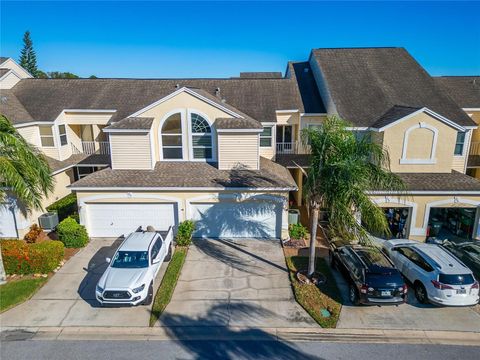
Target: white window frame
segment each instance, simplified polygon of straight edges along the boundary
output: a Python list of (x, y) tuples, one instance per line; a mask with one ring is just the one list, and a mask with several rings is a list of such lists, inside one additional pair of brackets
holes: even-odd
[[(424, 122), (419, 123), (414, 125), (407, 129), (404, 134), (402, 153), (402, 157), (400, 160), (401, 165), (407, 164), (426, 165), (436, 164), (437, 161), (436, 156), (436, 152), (438, 137), (438, 129)], [(418, 129), (426, 129), (430, 130), (433, 134), (433, 138), (432, 147), (430, 151), (430, 158), (423, 159), (415, 158), (407, 158), (407, 152), (408, 148), (409, 136), (411, 132)]]
[[(49, 148), (54, 148), (55, 146), (55, 136), (54, 127), (50, 125), (40, 125), (39, 127), (39, 131), (40, 143), (42, 147)], [(50, 128), (51, 132), (51, 135), (42, 135), (41, 130), (41, 128)], [(42, 139), (43, 138), (51, 138), (52, 140), (53, 145), (44, 145)]]
[[(274, 132), (273, 125), (263, 125), (263, 130), (259, 135), (259, 146), (262, 148), (270, 148), (274, 146), (274, 142), (273, 138)], [(262, 139), (270, 139), (270, 145), (262, 145)], [(267, 136), (262, 135), (266, 128), (270, 128), (270, 134), (271, 135)]]
[[(64, 146), (68, 145), (67, 129), (65, 124), (59, 124), (58, 126), (58, 130), (59, 142), (60, 146)], [(66, 138), (65, 139), (65, 144), (62, 143), (62, 137)], [(63, 125), (64, 131), (63, 135), (61, 131), (62, 130), (60, 130)]]
[[(187, 118), (188, 124), (187, 124), (189, 143), (188, 145), (189, 149), (189, 160), (192, 161), (208, 162), (212, 162), (216, 161), (216, 157), (215, 150), (216, 148), (213, 124), (212, 123), (207, 115), (195, 109), (187, 109)], [(195, 135), (210, 135), (211, 141), (211, 158), (194, 158), (194, 153), (193, 136)], [(200, 116), (205, 119), (210, 127), (210, 133), (193, 133), (192, 124), (192, 115), (194, 114)], [(194, 146), (198, 148), (200, 146)], [(201, 147), (204, 148), (209, 148), (207, 147)]]
[[(456, 139), (454, 149), (454, 156), (458, 157), (462, 157), (465, 156), (465, 151), (468, 140), (468, 132), (457, 131)], [(462, 150), (460, 154), (456, 154), (455, 151), (456, 148), (458, 143), (457, 140), (458, 135), (459, 133), (463, 133), (464, 135), (464, 139), (462, 145)]]
[[(184, 109), (174, 109), (165, 115), (160, 122), (158, 130), (159, 155), (160, 160), (167, 161), (186, 161), (187, 158), (186, 153), (186, 148), (188, 145), (186, 138), (184, 128), (185, 130), (185, 113)], [(163, 136), (170, 136), (168, 135), (175, 136), (181, 136), (182, 141), (181, 150), (182, 148), (182, 158), (177, 159), (165, 158), (163, 152), (164, 147), (169, 148), (180, 148), (179, 146), (163, 145)], [(162, 129), (164, 124), (171, 116), (176, 114), (180, 114), (181, 121), (180, 122), (181, 127), (180, 134), (163, 134)]]

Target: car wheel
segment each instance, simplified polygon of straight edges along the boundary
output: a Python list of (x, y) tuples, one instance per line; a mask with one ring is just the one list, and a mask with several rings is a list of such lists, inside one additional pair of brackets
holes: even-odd
[(170, 261), (172, 256), (172, 245), (170, 245), (168, 251), (168, 252), (164, 259), (165, 262)]
[(358, 291), (355, 286), (354, 284), (350, 284), (349, 289), (349, 298), (350, 302), (354, 305), (359, 305), (359, 298)]
[(143, 305), (151, 305), (151, 304), (153, 300), (153, 282), (151, 282), (149, 287), (147, 296), (143, 303)]
[(416, 282), (414, 288), (415, 292), (415, 296), (418, 301), (422, 304), (424, 304), (428, 303), (428, 297), (427, 292), (423, 284), (419, 282)]

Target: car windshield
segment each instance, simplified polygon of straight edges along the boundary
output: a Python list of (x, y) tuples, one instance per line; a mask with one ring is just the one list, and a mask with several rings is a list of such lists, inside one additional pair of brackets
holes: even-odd
[(148, 252), (144, 251), (118, 251), (112, 263), (112, 267), (117, 268), (141, 268), (148, 267)]
[(440, 274), (439, 277), (439, 282), (450, 285), (465, 285), (472, 284), (474, 283), (474, 279), (472, 275), (470, 274), (462, 274), (458, 275), (454, 274)]
[(373, 249), (359, 249), (355, 250), (364, 263), (372, 270), (375, 270), (375, 268), (392, 268), (393, 266), (384, 255), (380, 251)]

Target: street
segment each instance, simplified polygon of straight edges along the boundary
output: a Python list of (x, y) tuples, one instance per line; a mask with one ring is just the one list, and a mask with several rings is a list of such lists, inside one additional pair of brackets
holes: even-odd
[(115, 360), (136, 358), (143, 359), (153, 358), (162, 359), (291, 359), (345, 359), (370, 360), (392, 358), (397, 360), (410, 359), (435, 360), (459, 358), (473, 359), (477, 357), (480, 347), (466, 346), (387, 344), (314, 342), (249, 341), (42, 341), (29, 340), (25, 341), (5, 341), (1, 343), (0, 358), (12, 360), (21, 359), (91, 359), (100, 357), (105, 360), (115, 359)]

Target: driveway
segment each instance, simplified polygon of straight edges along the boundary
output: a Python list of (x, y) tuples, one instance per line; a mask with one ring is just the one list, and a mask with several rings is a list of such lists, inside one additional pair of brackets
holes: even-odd
[(197, 239), (190, 248), (172, 299), (159, 320), (159, 325), (172, 326), (175, 330), (184, 327), (220, 326), (239, 327), (314, 327), (318, 326), (304, 310), (295, 302), (288, 275), (282, 249), (279, 241), (245, 239), (241, 240), (217, 240)]
[[(107, 266), (105, 257), (112, 257), (122, 240), (118, 239), (94, 239), (83, 249), (72, 258), (28, 301), (0, 315), (0, 323), (3, 327), (8, 326), (21, 327), (61, 326), (148, 326), (150, 315), (150, 307), (145, 306), (131, 307), (100, 307), (95, 299), (95, 286)], [(158, 286), (168, 264), (163, 264), (157, 276), (156, 287)]]
[(471, 331), (480, 332), (480, 312), (477, 307), (438, 307), (431, 305), (424, 305), (417, 302), (413, 290), (409, 291), (407, 303), (399, 306), (353, 306), (348, 299), (348, 286), (342, 275), (337, 271), (333, 272), (342, 295), (344, 304), (340, 316), (337, 328), (366, 329), (430, 330)]

